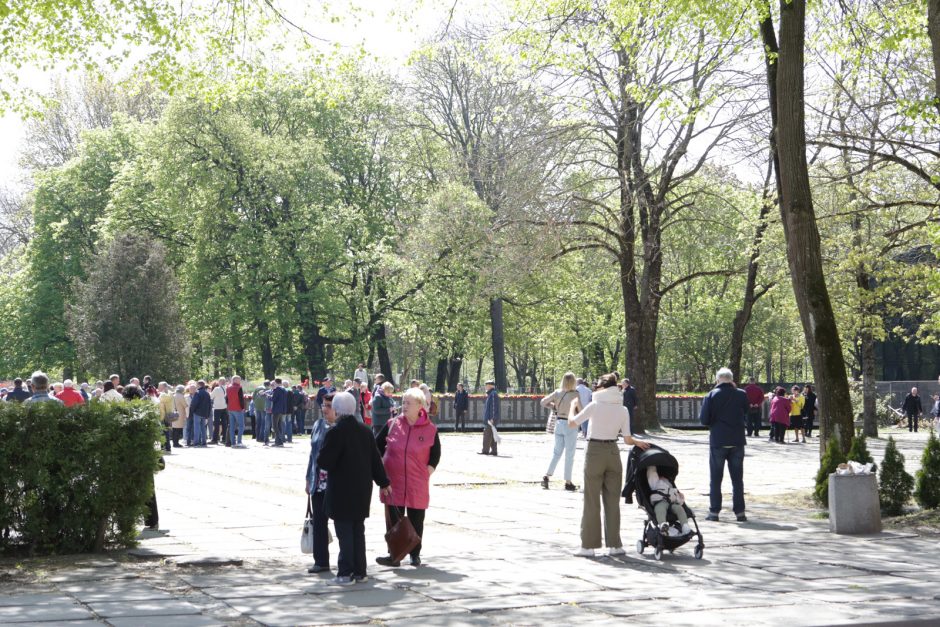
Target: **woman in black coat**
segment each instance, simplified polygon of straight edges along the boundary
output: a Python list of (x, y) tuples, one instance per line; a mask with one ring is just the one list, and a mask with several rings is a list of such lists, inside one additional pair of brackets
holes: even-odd
[(327, 433), (317, 459), (317, 465), (328, 473), (324, 505), (326, 513), (333, 521), (339, 545), (338, 569), (334, 584), (343, 585), (367, 581), (364, 522), (369, 515), (373, 482), (387, 493), (390, 485), (371, 429), (356, 418), (357, 401), (352, 394), (345, 392), (335, 394), (332, 406), (337, 416), (337, 423)]

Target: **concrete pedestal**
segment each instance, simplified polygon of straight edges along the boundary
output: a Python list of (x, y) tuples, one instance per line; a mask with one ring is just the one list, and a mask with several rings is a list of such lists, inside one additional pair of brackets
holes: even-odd
[(866, 534), (882, 532), (882, 527), (877, 480), (876, 475), (838, 475), (834, 473), (829, 475), (829, 518), (830, 532), (841, 534)]

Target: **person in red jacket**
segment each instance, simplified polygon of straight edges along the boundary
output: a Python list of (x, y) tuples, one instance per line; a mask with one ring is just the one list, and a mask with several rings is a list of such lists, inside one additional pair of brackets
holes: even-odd
[(763, 389), (757, 385), (754, 377), (749, 377), (747, 386), (744, 389), (747, 396), (748, 404), (749, 408), (748, 412), (746, 430), (746, 436), (751, 437), (759, 437), (759, 430), (761, 425), (763, 406), (765, 398)]
[[(239, 375), (233, 376), (230, 385), (225, 389), (227, 407), (227, 411), (229, 418), (229, 426), (227, 434), (227, 444), (237, 448), (243, 448), (242, 439), (245, 427), (245, 413), (246, 405), (245, 396), (241, 385), (241, 379)], [(237, 429), (237, 439), (236, 436), (236, 427)]]
[(85, 400), (81, 393), (74, 389), (74, 384), (72, 380), (66, 379), (63, 383), (63, 390), (55, 396), (67, 407), (84, 404)]
[[(425, 407), (425, 393), (418, 388), (412, 388), (404, 392), (402, 399), (402, 414), (387, 422), (376, 438), (376, 444), (383, 457), (383, 463), (390, 482), (390, 493), (382, 496), (382, 502), (402, 514), (406, 513), (419, 537), (423, 537), (425, 512), (429, 504), (429, 481), (440, 461), (441, 448), (436, 426), (431, 422)], [(401, 565), (389, 555), (375, 559), (380, 565), (396, 567)], [(420, 566), (421, 543), (410, 554), (412, 566)], [(387, 528), (393, 524), (392, 519), (386, 518)]]

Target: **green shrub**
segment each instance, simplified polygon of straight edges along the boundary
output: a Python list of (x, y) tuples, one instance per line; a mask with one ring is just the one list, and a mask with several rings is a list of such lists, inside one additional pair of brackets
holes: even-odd
[(828, 507), (828, 497), (829, 475), (835, 471), (839, 464), (843, 463), (847, 460), (838, 442), (835, 437), (831, 437), (828, 442), (826, 450), (820, 463), (820, 467), (817, 473), (815, 481), (814, 498), (822, 507)]
[(916, 483), (914, 496), (919, 505), (926, 509), (935, 509), (940, 507), (940, 442), (932, 428), (922, 456), (921, 469), (916, 472)]
[(134, 403), (93, 403), (70, 408), (54, 403), (41, 403), (25, 406), (18, 403), (3, 403), (0, 407), (0, 479), (0, 545), (4, 552), (17, 551), (39, 554), (87, 552), (107, 545), (132, 546), (137, 534), (137, 524), (153, 491), (153, 477), (160, 455), (156, 447), (162, 433), (154, 404), (143, 401)]
[(863, 464), (868, 463), (873, 463), (873, 472), (877, 472), (877, 466), (873, 457), (867, 448), (867, 437), (863, 434), (859, 433), (854, 439), (847, 455), (847, 461), (855, 461)]
[(904, 506), (910, 498), (914, 483), (914, 479), (904, 468), (904, 455), (898, 451), (895, 441), (889, 436), (881, 468), (879, 480), (879, 495), (882, 512), (887, 515), (893, 516), (902, 514)]

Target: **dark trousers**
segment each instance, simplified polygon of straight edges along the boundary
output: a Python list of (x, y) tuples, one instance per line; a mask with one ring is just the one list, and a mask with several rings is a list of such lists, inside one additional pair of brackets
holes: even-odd
[(759, 409), (750, 409), (747, 418), (747, 436), (759, 436), (759, 432), (761, 427), (762, 411)]
[(163, 447), (164, 451), (171, 452), (171, 429), (167, 428), (164, 431), (164, 437), (165, 441)]
[(366, 576), (366, 556), (364, 526), (364, 518), (351, 521), (334, 520), (334, 528), (339, 546), (339, 550), (337, 576), (349, 576), (362, 577)]
[(460, 410), (456, 412), (455, 423), (455, 430), (465, 431), (466, 425), (467, 410)]
[(251, 431), (255, 440), (258, 440), (258, 433), (256, 429), (256, 419), (255, 412), (249, 415), (251, 427)]
[(497, 444), (494, 435), (492, 426), (487, 422), (484, 427), (483, 442), (483, 454), (488, 454), (497, 455)]
[(223, 409), (217, 409), (213, 411), (213, 420), (212, 443), (225, 442), (227, 431), (228, 421), (227, 410)]
[(908, 414), (907, 419), (908, 417), (908, 422), (909, 432), (918, 432), (918, 427), (919, 417), (918, 415)]
[(806, 437), (811, 437), (811, 433), (814, 427), (814, 416), (811, 415), (804, 417), (804, 432)]
[(312, 496), (313, 528), (313, 555), (315, 564), (324, 567), (329, 567), (329, 549), (328, 518), (325, 512), (324, 502), (325, 500), (325, 492), (314, 492)]
[(784, 443), (784, 436), (787, 430), (787, 426), (782, 423), (776, 422), (771, 423), (771, 428), (770, 439), (777, 442)]
[[(423, 529), (426, 510), (391, 506), (401, 514), (403, 512), (409, 519), (417, 535), (423, 539)], [(419, 557), (421, 551), (422, 545), (420, 542), (410, 553), (410, 557), (414, 559)], [(386, 531), (390, 530), (394, 523), (398, 520), (397, 516), (393, 518), (386, 515)]]
[(295, 410), (293, 419), (294, 421), (294, 427), (293, 432), (299, 435), (303, 435), (305, 431), (305, 410), (301, 409)]
[(177, 448), (180, 447), (180, 439), (182, 436), (183, 429), (174, 427), (170, 430), (172, 430), (172, 438), (173, 446)]
[(273, 426), (275, 438), (274, 446), (283, 446), (285, 439), (285, 417), (290, 418), (289, 414), (272, 414), (273, 418)]
[(157, 529), (159, 525), (159, 517), (156, 497), (155, 492), (155, 485), (154, 490), (146, 504), (147, 512), (144, 519), (146, 528)]
[[(727, 463), (728, 469), (732, 484), (733, 504), (733, 512), (737, 515), (743, 514), (745, 510), (743, 483), (743, 471), (744, 447), (738, 446), (734, 447), (710, 447), (710, 513), (717, 514), (721, 511), (722, 495), (721, 487), (723, 479), (725, 463)], [(782, 427), (781, 432), (786, 430)]]

